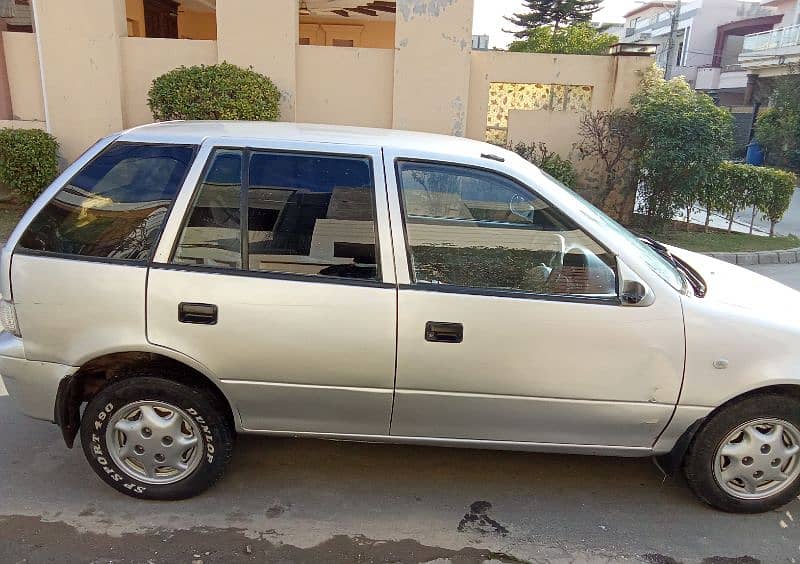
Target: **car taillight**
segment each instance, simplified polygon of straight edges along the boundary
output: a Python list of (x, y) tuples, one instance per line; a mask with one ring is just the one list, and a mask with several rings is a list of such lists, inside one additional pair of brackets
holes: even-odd
[(12, 302), (5, 300), (0, 300), (0, 324), (4, 330), (18, 337), (21, 337), (14, 304)]

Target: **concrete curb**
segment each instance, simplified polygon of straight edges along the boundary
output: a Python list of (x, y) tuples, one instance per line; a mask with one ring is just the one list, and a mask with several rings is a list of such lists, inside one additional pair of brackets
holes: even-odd
[(729, 253), (704, 253), (707, 255), (730, 263), (744, 266), (770, 264), (789, 264), (800, 263), (800, 248), (786, 250), (772, 251), (749, 252)]

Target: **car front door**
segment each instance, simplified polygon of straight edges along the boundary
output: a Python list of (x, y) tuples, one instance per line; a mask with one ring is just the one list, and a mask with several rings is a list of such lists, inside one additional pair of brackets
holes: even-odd
[(566, 214), (540, 197), (535, 186), (527, 186), (509, 176), (514, 169), (485, 158), (465, 158), (463, 163), (452, 163), (436, 155), (385, 152), (396, 250), (399, 297), (397, 381), (391, 432), (393, 436), (529, 443), (600, 452), (650, 448), (673, 414), (682, 381), (684, 357), (683, 321), (678, 291), (660, 292), (649, 307), (624, 307), (617, 295), (618, 278), (616, 257)]
[(232, 400), (245, 430), (295, 433), (373, 435), (387, 435), (393, 395), (396, 330), (396, 290), (381, 152), (375, 148), (322, 143), (236, 141), (231, 139), (206, 142), (200, 154), (206, 165), (193, 169), (171, 215), (149, 272), (147, 295), (147, 328), (149, 341), (188, 355), (214, 375)]

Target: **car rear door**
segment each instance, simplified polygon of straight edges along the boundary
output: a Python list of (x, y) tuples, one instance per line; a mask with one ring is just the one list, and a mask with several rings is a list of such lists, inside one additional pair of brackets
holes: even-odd
[(205, 366), (218, 380), (240, 414), (245, 430), (316, 434), (387, 435), (392, 404), (396, 334), (396, 289), (381, 152), (377, 148), (323, 143), (222, 139), (206, 141), (200, 154), (204, 166), (195, 168), (176, 202), (149, 272), (147, 295), (147, 333), (152, 343), (177, 350)]
[(617, 258), (563, 211), (547, 202), (535, 189), (513, 179), (513, 168), (488, 158), (466, 156), (458, 163), (445, 154), (385, 151), (399, 288), (398, 349), (396, 392), (391, 431), (392, 436), (529, 443), (602, 451), (601, 447), (614, 447), (619, 452), (650, 448), (673, 414), (683, 376), (684, 344), (682, 313), (678, 291), (660, 291), (650, 307), (624, 307), (617, 295)]

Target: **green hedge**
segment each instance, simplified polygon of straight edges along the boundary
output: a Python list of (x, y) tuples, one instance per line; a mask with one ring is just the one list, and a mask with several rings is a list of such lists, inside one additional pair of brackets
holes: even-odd
[(754, 207), (762, 213), (763, 217), (771, 221), (771, 232), (774, 232), (775, 224), (781, 220), (789, 207), (797, 184), (797, 176), (793, 173), (773, 168), (755, 166), (741, 163), (723, 162), (702, 186), (700, 193), (701, 203), (709, 210), (719, 210), (729, 217), (729, 231), (735, 212), (747, 208)]
[(156, 121), (175, 120), (243, 120), (274, 121), (280, 118), (280, 92), (269, 78), (254, 71), (223, 62), (217, 65), (205, 66), (179, 67), (155, 79), (148, 94), (148, 104)]
[(36, 129), (27, 130), (19, 129), (0, 129), (0, 183), (8, 186), (18, 199), (25, 203), (30, 203), (55, 179), (58, 173), (58, 144), (55, 138), (46, 132)]

